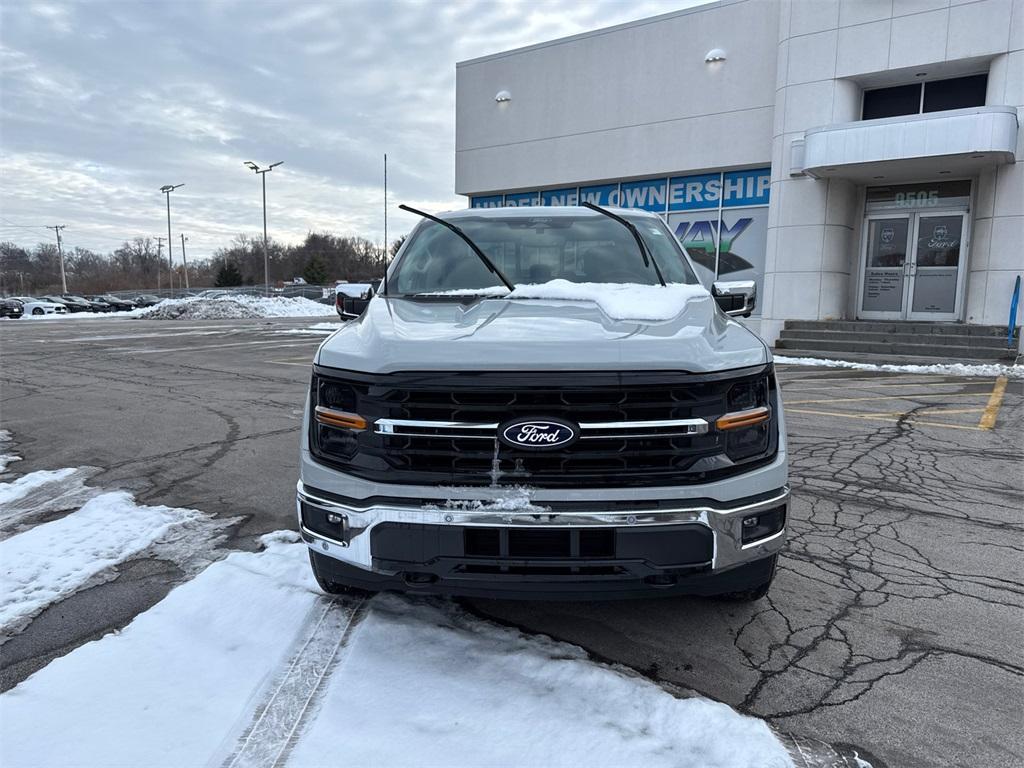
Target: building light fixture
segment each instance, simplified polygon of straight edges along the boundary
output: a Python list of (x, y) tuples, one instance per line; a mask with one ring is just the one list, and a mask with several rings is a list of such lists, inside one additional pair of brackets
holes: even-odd
[(512, 97), (510, 91), (502, 89), (496, 94), (494, 98), (495, 102), (500, 103), (505, 103), (511, 101)]
[(726, 52), (720, 48), (716, 48), (709, 50), (705, 57), (705, 63), (711, 63), (726, 61)]

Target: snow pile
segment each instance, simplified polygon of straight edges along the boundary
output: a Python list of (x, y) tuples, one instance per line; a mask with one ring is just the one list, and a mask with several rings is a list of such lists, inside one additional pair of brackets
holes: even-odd
[(988, 377), (1006, 376), (1010, 378), (1024, 378), (1024, 365), (977, 364), (947, 363), (926, 365), (908, 364), (876, 364), (814, 358), (800, 357), (774, 356), (774, 362), (780, 365), (790, 365), (844, 368), (860, 370), (943, 375), (973, 377)]
[[(77, 511), (57, 520), (40, 525), (0, 542), (0, 627), (6, 635), (19, 629), (34, 615), (53, 602), (76, 591), (96, 576), (145, 549), (176, 526), (198, 517), (208, 517), (194, 510), (136, 505), (130, 494), (120, 491), (101, 494), (88, 501)], [(18, 482), (53, 473), (37, 472), (21, 478)], [(69, 469), (56, 472), (74, 473)]]
[(793, 763), (766, 724), (703, 698), (681, 699), (628, 671), (592, 662), (580, 648), (502, 628), (468, 615), (452, 603), (380, 595), (368, 601), (331, 601), (318, 595), (309, 570), (305, 547), (268, 536), (264, 553), (234, 553), (178, 588), (124, 629), (58, 658), (0, 698), (0, 764), (44, 766), (148, 765), (153, 766), (237, 765), (475, 765), (700, 766), (704, 768), (787, 768)]
[(120, 314), (149, 319), (197, 319), (201, 320), (276, 317), (300, 317), (329, 316), (334, 314), (333, 306), (302, 297), (266, 297), (241, 295), (212, 298), (198, 297), (165, 300), (154, 306)]

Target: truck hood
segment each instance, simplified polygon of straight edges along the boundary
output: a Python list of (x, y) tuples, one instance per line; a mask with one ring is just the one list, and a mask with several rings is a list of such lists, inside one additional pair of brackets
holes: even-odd
[(348, 322), (320, 346), (316, 363), (327, 367), (373, 373), (433, 370), (670, 370), (711, 372), (767, 363), (768, 349), (757, 336), (718, 310), (711, 295), (705, 293), (688, 300), (674, 318), (657, 322), (613, 319), (594, 301), (539, 299), (482, 299), (470, 304), (375, 297), (359, 319)]

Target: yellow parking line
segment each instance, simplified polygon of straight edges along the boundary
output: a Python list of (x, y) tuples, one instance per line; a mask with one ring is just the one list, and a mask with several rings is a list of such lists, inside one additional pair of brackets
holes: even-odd
[(979, 428), (985, 430), (990, 430), (994, 428), (999, 409), (1004, 396), (1007, 383), (1007, 376), (999, 376), (996, 381), (983, 414), (979, 422)]
[[(790, 408), (786, 407), (786, 413), (795, 413), (828, 416), (860, 420), (866, 420), (892, 422), (899, 422), (904, 415), (892, 416), (881, 414), (859, 414)], [(981, 431), (982, 427), (934, 422), (913, 418), (914, 425), (923, 425), (944, 428), (969, 430), (974, 431)]]
[(914, 394), (909, 394), (897, 396), (882, 396), (847, 398), (833, 398), (823, 399), (786, 401), (786, 405), (846, 402), (871, 401), (880, 400), (908, 400), (924, 398), (944, 398), (966, 396), (981, 397), (991, 394), (988, 392), (964, 392), (958, 393)]

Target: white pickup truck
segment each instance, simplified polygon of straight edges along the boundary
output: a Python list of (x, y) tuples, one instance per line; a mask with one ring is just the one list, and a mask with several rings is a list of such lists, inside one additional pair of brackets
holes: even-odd
[(299, 523), (318, 582), (328, 592), (393, 590), (478, 596), (568, 599), (678, 594), (722, 595), (751, 601), (767, 593), (784, 540), (788, 497), (786, 443), (782, 408), (770, 351), (759, 338), (727, 314), (749, 314), (755, 300), (753, 282), (700, 286), (688, 257), (659, 216), (636, 211), (583, 206), (470, 210), (425, 217), (406, 241), (365, 311), (326, 340), (316, 353), (301, 442), (301, 476), (296, 497)]

